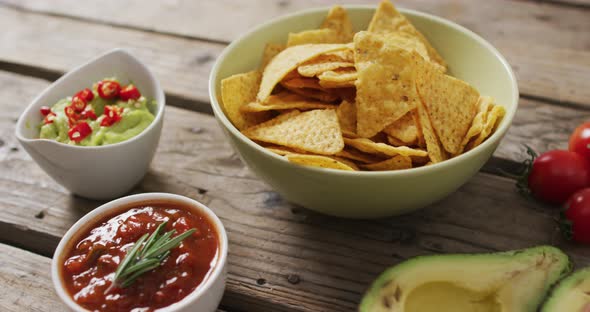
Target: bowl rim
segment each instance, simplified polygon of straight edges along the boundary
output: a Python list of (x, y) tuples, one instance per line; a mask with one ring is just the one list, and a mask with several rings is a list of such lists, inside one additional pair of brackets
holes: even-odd
[[(404, 8), (398, 8), (400, 13), (425, 18), (447, 26), (475, 40), (485, 48), (491, 51), (500, 62), (508, 74), (514, 94), (512, 100), (513, 104), (510, 109), (504, 105), (507, 111), (503, 118), (502, 123), (491, 136), (472, 150), (447, 160), (427, 166), (399, 170), (383, 171), (348, 171), (335, 169), (306, 166), (294, 164), (288, 161), (281, 156), (267, 150), (244, 135), (229, 121), (217, 99), (217, 82), (219, 69), (229, 53), (238, 45), (257, 32), (283, 20), (315, 13), (328, 12), (331, 7), (325, 6), (300, 11), (276, 17), (255, 27), (243, 34), (226, 47), (217, 59), (210, 73), (208, 90), (211, 104), (214, 114), (225, 129), (249, 146), (265, 155), (284, 162), (289, 167), (313, 173), (331, 174), (339, 176), (387, 177), (398, 176), (415, 176), (432, 170), (447, 169), (456, 165), (463, 160), (483, 151), (493, 144), (499, 143), (506, 133), (511, 125), (519, 103), (519, 91), (516, 77), (510, 65), (503, 55), (490, 43), (472, 31), (452, 21), (431, 14)], [(341, 5), (348, 10), (376, 10), (376, 5)]]
[(60, 273), (60, 257), (66, 250), (66, 248), (71, 240), (77, 238), (76, 234), (88, 224), (105, 215), (122, 207), (128, 207), (136, 203), (142, 203), (159, 200), (169, 200), (175, 202), (179, 202), (194, 207), (207, 216), (209, 220), (213, 223), (219, 238), (219, 250), (217, 263), (213, 268), (206, 280), (202, 282), (190, 293), (182, 299), (168, 306), (158, 309), (158, 311), (167, 312), (179, 311), (192, 304), (208, 292), (214, 283), (220, 278), (226, 279), (223, 275), (226, 267), (229, 246), (227, 233), (220, 219), (210, 208), (196, 200), (185, 196), (169, 193), (153, 192), (149, 192), (122, 197), (108, 202), (94, 209), (85, 215), (69, 228), (60, 241), (54, 252), (51, 263), (51, 275), (54, 288), (62, 301), (71, 309), (75, 311), (84, 312), (88, 310), (77, 304), (66, 291)]
[[(43, 142), (63, 147), (65, 149), (80, 150), (78, 149), (89, 150), (100, 150), (113, 148), (134, 142), (147, 135), (146, 133), (153, 131), (162, 120), (166, 103), (164, 91), (159, 81), (145, 64), (130, 52), (123, 48), (114, 48), (95, 57), (75, 67), (67, 72), (58, 79), (53, 82), (33, 99), (26, 107), (19, 116), (15, 129), (15, 135), (20, 142), (30, 144), (38, 142)], [(51, 90), (74, 74), (88, 66), (103, 59), (113, 57), (119, 54), (130, 59), (138, 64), (146, 74), (148, 81), (154, 85), (154, 93), (156, 94), (157, 108), (154, 115), (154, 119), (148, 127), (135, 136), (126, 140), (112, 144), (93, 146), (88, 146), (72, 145), (49, 139), (33, 138), (26, 138), (22, 133), (22, 129), (26, 126), (26, 122), (24, 116), (38, 104), (41, 98), (51, 91)]]

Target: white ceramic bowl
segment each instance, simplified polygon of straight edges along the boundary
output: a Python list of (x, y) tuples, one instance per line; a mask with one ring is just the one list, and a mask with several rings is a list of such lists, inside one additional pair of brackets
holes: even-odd
[(197, 201), (183, 196), (166, 193), (145, 193), (124, 197), (107, 203), (95, 209), (76, 222), (63, 237), (57, 247), (52, 260), (51, 269), (53, 283), (56, 291), (61, 300), (73, 311), (80, 312), (86, 312), (87, 310), (78, 305), (70, 296), (64, 286), (61, 276), (61, 268), (66, 256), (66, 252), (72, 241), (78, 239), (78, 235), (88, 230), (88, 226), (93, 226), (95, 222), (104, 216), (120, 211), (125, 211), (124, 207), (129, 207), (135, 203), (141, 203), (162, 201), (167, 202), (177, 202), (184, 207), (189, 207), (198, 213), (206, 215), (213, 224), (219, 239), (219, 251), (217, 263), (207, 279), (202, 282), (194, 291), (181, 300), (157, 311), (162, 312), (211, 312), (216, 311), (224, 292), (227, 273), (227, 267), (228, 241), (226, 232), (223, 225), (217, 216), (209, 208)]
[[(235, 74), (249, 71), (258, 68), (265, 44), (269, 42), (284, 43), (289, 33), (318, 28), (330, 8), (318, 8), (295, 13), (266, 22), (235, 41), (222, 52), (212, 70), (209, 83), (209, 92), (213, 111), (229, 140), (243, 160), (255, 173), (288, 200), (321, 213), (348, 218), (373, 218), (397, 215), (421, 208), (440, 200), (453, 192), (475, 175), (493, 153), (508, 129), (517, 110), (519, 94), (516, 79), (508, 62), (492, 45), (468, 29), (439, 17), (411, 10), (399, 9), (429, 40), (447, 62), (451, 74), (475, 86), (482, 94), (494, 97), (498, 103), (506, 108), (506, 114), (495, 133), (479, 146), (460, 156), (433, 165), (398, 171), (366, 172), (352, 172), (295, 165), (255, 143), (236, 129), (224, 114), (220, 104), (220, 80)], [(375, 10), (375, 6), (344, 6), (347, 10), (355, 30), (366, 30)]]
[[(147, 67), (127, 51), (120, 49), (115, 49), (70, 71), (55, 82), (31, 102), (19, 118), (16, 127), (16, 137), (24, 148), (40, 167), (56, 181), (74, 194), (93, 199), (112, 199), (127, 192), (140, 181), (147, 171), (156, 150), (162, 129), (165, 101), (165, 96), (160, 84)], [(155, 119), (142, 133), (130, 139), (116, 144), (101, 146), (74, 146), (47, 139), (39, 139), (39, 125), (42, 119), (39, 110), (41, 106), (51, 106), (59, 100), (75, 93), (106, 77), (114, 76), (124, 81), (132, 80), (145, 97), (157, 101), (157, 106), (153, 112)]]

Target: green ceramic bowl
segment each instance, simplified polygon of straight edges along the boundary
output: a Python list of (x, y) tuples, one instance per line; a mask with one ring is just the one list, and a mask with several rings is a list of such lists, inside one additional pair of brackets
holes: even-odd
[[(313, 210), (330, 215), (349, 218), (373, 218), (398, 215), (422, 208), (442, 199), (452, 193), (474, 176), (491, 156), (507, 131), (516, 112), (519, 97), (516, 79), (507, 61), (493, 46), (474, 33), (447, 20), (427, 14), (410, 10), (399, 10), (422, 32), (445, 59), (452, 75), (468, 82), (477, 88), (482, 94), (494, 97), (498, 103), (505, 106), (507, 112), (496, 132), (482, 144), (469, 152), (449, 160), (429, 166), (398, 171), (370, 172), (352, 172), (300, 166), (288, 162), (279, 156), (266, 150), (250, 140), (233, 126), (221, 109), (220, 82), (226, 77), (258, 68), (264, 46), (269, 42), (281, 43), (286, 41), (288, 33), (318, 28), (330, 8), (318, 8), (280, 17), (261, 25), (235, 41), (224, 50), (212, 70), (209, 83), (209, 92), (214, 113), (231, 143), (248, 166), (287, 200)], [(365, 30), (376, 8), (365, 6), (346, 6), (348, 12), (356, 30)]]

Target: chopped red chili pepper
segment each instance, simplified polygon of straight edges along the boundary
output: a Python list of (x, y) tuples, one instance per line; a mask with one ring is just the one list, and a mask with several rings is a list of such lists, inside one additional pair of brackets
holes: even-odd
[(83, 119), (87, 119), (96, 120), (97, 118), (96, 114), (95, 114), (94, 110), (90, 109), (89, 110), (87, 109), (81, 113), (81, 118)]
[(73, 127), (68, 131), (68, 135), (70, 139), (71, 140), (78, 143), (92, 133), (92, 130), (90, 126), (86, 122), (82, 121)]
[(115, 81), (109, 80), (104, 80), (99, 82), (98, 81), (97, 89), (98, 93), (101, 98), (108, 99), (112, 99), (118, 96), (121, 90), (121, 87), (119, 83)]
[(112, 106), (108, 105), (104, 107), (104, 113), (105, 117), (104, 118), (101, 122), (101, 126), (105, 126), (107, 127), (112, 125), (120, 120), (121, 120), (122, 108), (120, 107)]
[(86, 88), (76, 93), (75, 97), (76, 96), (78, 96), (83, 99), (87, 102), (89, 102), (93, 100), (94, 96), (93, 92), (88, 88)]
[(80, 118), (80, 115), (76, 113), (75, 108), (74, 110), (73, 106), (67, 106), (64, 108), (64, 112), (68, 119), (69, 126), (72, 127), (77, 124)]
[(82, 97), (78, 95), (75, 95), (72, 99), (71, 105), (75, 111), (76, 112), (80, 113), (80, 112), (84, 111), (87, 105), (87, 101)]
[(120, 95), (119, 95), (122, 100), (127, 101), (131, 99), (135, 100), (140, 99), (141, 95), (138, 89), (132, 84), (130, 84), (126, 86), (120, 91)]
[(56, 118), (56, 114), (50, 111), (45, 117), (44, 120), (44, 124), (49, 124), (53, 123), (54, 119)]
[(40, 108), (40, 112), (43, 116), (47, 116), (51, 111), (51, 109), (47, 106), (43, 106)]

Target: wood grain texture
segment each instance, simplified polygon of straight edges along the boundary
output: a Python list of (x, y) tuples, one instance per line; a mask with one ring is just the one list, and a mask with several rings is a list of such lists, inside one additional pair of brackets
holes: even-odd
[(51, 280), (50, 265), (52, 259), (20, 249), (2, 244), (0, 244), (0, 287), (2, 291), (0, 298), (0, 310), (7, 312), (16, 312), (29, 311), (33, 312), (58, 311), (67, 311), (66, 306), (60, 300), (54, 290)]
[[(385, 268), (412, 256), (435, 253), (464, 252), (485, 252), (522, 248), (543, 244), (554, 244), (566, 250), (580, 266), (590, 264), (590, 250), (563, 241), (557, 233), (553, 218), (555, 211), (522, 198), (516, 193), (512, 180), (484, 173), (479, 174), (452, 196), (421, 211), (405, 216), (374, 221), (353, 221), (322, 216), (286, 202), (267, 185), (253, 176), (228, 144), (212, 116), (168, 107), (159, 149), (150, 171), (134, 192), (171, 192), (197, 199), (210, 207), (220, 216), (228, 232), (230, 242), (229, 277), (223, 304), (230, 309), (266, 311), (354, 311), (361, 296), (371, 281)], [(62, 188), (54, 183), (18, 146), (13, 134), (14, 121), (24, 106), (35, 94), (48, 85), (47, 81), (0, 72), (0, 90), (5, 101), (0, 116), (0, 201), (0, 241), (21, 247), (46, 255), (51, 255), (61, 236), (81, 216), (102, 203), (71, 196)], [(513, 129), (504, 144), (513, 145), (525, 141), (542, 148), (563, 141), (564, 132), (550, 127), (571, 127), (577, 122), (570, 119), (580, 112), (571, 108), (558, 108), (526, 100)], [(534, 132), (551, 134), (537, 141), (517, 134)], [(563, 116), (563, 120), (551, 123), (546, 121), (554, 115)], [(547, 114), (538, 121), (528, 114)]]
[[(31, 252), (0, 243), (0, 287), (3, 291), (0, 297), (0, 310), (4, 312), (19, 312), (26, 311), (31, 312), (68, 311), (64, 303), (61, 302), (54, 290), (50, 274), (51, 259)], [(228, 312), (218, 308), (217, 312)]]
[(210, 70), (217, 56), (225, 45), (190, 40), (143, 32), (121, 29), (117, 29), (107, 26), (19, 12), (11, 9), (0, 8), (0, 26), (11, 31), (0, 32), (0, 60), (4, 62), (22, 64), (33, 67), (38, 70), (62, 73), (116, 47), (128, 49), (149, 67), (160, 81), (168, 94), (176, 95), (189, 100), (195, 109), (203, 109), (202, 106), (209, 106), (207, 83)]
[[(343, 1), (310, 0), (300, 1), (279, 0), (231, 1), (143, 1), (135, 0), (125, 3), (139, 14), (130, 14), (121, 9), (118, 1), (92, 1), (83, 6), (77, 5), (71, 1), (3, 0), (5, 7), (0, 10), (0, 26), (12, 31), (0, 33), (0, 61), (29, 65), (61, 73), (100, 53), (117, 46), (128, 48), (135, 53), (155, 71), (169, 93), (185, 98), (196, 106), (207, 102), (207, 80), (210, 67), (224, 45), (189, 39), (202, 38), (215, 42), (228, 42), (247, 30), (274, 17), (306, 8), (331, 5)], [(523, 94), (559, 102), (590, 105), (590, 89), (585, 86), (590, 75), (590, 38), (587, 34), (590, 24), (587, 10), (574, 7), (506, 0), (472, 2), (467, 0), (439, 1), (435, 0), (400, 0), (398, 5), (445, 17), (474, 31), (496, 46), (514, 68)], [(363, 0), (362, 3), (375, 3), (376, 1)], [(112, 25), (120, 27), (113, 31)]]

